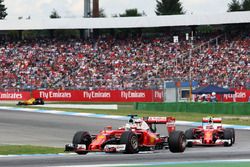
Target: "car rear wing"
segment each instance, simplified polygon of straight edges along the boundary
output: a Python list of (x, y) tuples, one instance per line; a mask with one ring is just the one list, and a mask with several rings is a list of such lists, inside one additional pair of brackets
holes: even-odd
[(151, 124), (163, 124), (170, 123), (171, 121), (171, 123), (175, 122), (175, 118), (173, 117), (143, 117), (143, 119), (146, 123)]
[(177, 120), (173, 117), (143, 117), (143, 119), (147, 124), (151, 126), (153, 124), (166, 124), (166, 127), (169, 134), (173, 131), (175, 130), (175, 120)]
[(202, 123), (209, 123), (210, 119), (211, 119), (213, 123), (222, 123), (222, 118), (212, 118), (212, 119), (208, 117), (204, 117), (202, 120)]

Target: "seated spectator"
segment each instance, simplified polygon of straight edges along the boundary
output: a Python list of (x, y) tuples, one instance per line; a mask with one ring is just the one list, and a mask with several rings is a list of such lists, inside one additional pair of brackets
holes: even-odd
[(207, 98), (205, 94), (202, 94), (201, 98), (201, 102), (208, 102)]
[(217, 102), (217, 100), (216, 93), (214, 92), (212, 92), (212, 95), (210, 97), (210, 102)]
[(6, 41), (0, 44), (0, 89), (62, 89), (82, 89), (86, 90), (101, 89), (162, 89), (163, 82), (167, 80), (178, 80), (185, 81), (189, 80), (191, 70), (192, 80), (199, 81), (200, 85), (207, 84), (212, 84), (234, 88), (244, 88), (250, 85), (249, 66), (250, 42), (250, 38), (236, 38), (230, 41), (220, 41), (219, 45), (211, 44), (205, 47), (204, 39), (198, 39), (193, 43), (201, 48), (193, 50), (191, 58), (189, 54), (190, 46), (185, 40), (176, 45), (165, 36), (154, 38), (147, 38), (139, 37), (124, 39), (117, 39), (114, 37), (99, 38), (94, 42), (90, 40), (72, 39), (65, 40), (49, 39), (24, 40), (16, 41)]

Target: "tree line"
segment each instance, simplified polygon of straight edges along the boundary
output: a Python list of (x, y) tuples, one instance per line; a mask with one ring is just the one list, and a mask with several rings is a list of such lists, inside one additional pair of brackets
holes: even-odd
[[(0, 39), (4, 39), (8, 38), (13, 39), (22, 39), (31, 38), (31, 39), (39, 37), (62, 38), (80, 38), (93, 37), (97, 37), (101, 34), (110, 34), (117, 37), (122, 37), (120, 38), (131, 36), (143, 34), (154, 34), (158, 32), (176, 31), (177, 30), (166, 27), (164, 28), (151, 28), (143, 29), (139, 28), (129, 29), (110, 29), (94, 30), (93, 33), (86, 36), (86, 30), (78, 29), (80, 30), (43, 30), (21, 31), (23, 30), (15, 31), (7, 31), (0, 35)], [(156, 0), (156, 4), (155, 11), (156, 15), (172, 15), (185, 14), (186, 12), (180, 0)], [(246, 11), (250, 10), (250, 0), (233, 0), (228, 4), (228, 8), (227, 12), (242, 11)], [(118, 14), (112, 16), (114, 17), (127, 17), (142, 16), (146, 16), (146, 12), (140, 12), (136, 9), (126, 9), (125, 12)], [(191, 26), (190, 29), (195, 32), (196, 31), (204, 34), (208, 34), (214, 31), (214, 27), (208, 25), (206, 26)], [(241, 30), (249, 28), (249, 24), (247, 25), (230, 25), (224, 26), (224, 30), (230, 32), (241, 29)], [(0, 0), (0, 19), (4, 19), (7, 15), (7, 9), (4, 4), (4, 0)], [(55, 19), (62, 18), (54, 8), (50, 14), (50, 18)], [(106, 17), (104, 10), (102, 7), (99, 11), (99, 17)], [(25, 19), (31, 19), (30, 15), (29, 17)], [(18, 18), (22, 20), (22, 17)]]
[[(180, 1), (181, 0), (156, 0), (156, 6), (155, 11), (156, 15), (173, 15), (184, 14), (186, 13), (182, 4)], [(229, 3), (228, 4), (228, 12), (239, 11), (249, 11), (250, 9), (250, 0), (233, 0)], [(126, 9), (125, 12), (118, 15), (114, 15), (113, 17), (125, 17), (142, 16), (146, 16), (146, 13), (142, 12), (141, 14), (137, 9)], [(7, 9), (4, 4), (4, 0), (0, 0), (0, 19), (6, 19), (4, 18), (8, 15), (7, 10)], [(50, 18), (62, 18), (54, 8), (50, 15)], [(100, 9), (100, 13), (99, 16), (102, 17), (106, 17), (105, 12), (104, 14), (104, 9)], [(27, 17), (30, 18), (30, 17), (31, 16)]]

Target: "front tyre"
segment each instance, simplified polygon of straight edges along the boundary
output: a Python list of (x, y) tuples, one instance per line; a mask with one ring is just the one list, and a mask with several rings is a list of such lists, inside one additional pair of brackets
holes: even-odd
[(120, 140), (120, 144), (125, 144), (126, 146), (125, 152), (123, 153), (131, 154), (140, 152), (139, 151), (139, 147), (138, 138), (136, 134), (135, 134), (131, 131), (124, 131), (126, 132), (122, 133)]
[(186, 147), (186, 138), (183, 132), (181, 131), (174, 131), (170, 133), (169, 138), (169, 148), (171, 152), (175, 153), (184, 152), (184, 151)]
[[(185, 135), (186, 139), (194, 139), (193, 128), (191, 128), (185, 131)], [(192, 142), (187, 142), (187, 147), (192, 147), (193, 146)]]
[[(92, 141), (92, 139), (89, 133), (90, 132), (83, 131), (79, 131), (77, 132), (76, 132), (73, 138), (73, 141), (72, 142), (74, 146), (78, 145), (79, 144), (85, 144), (87, 149), (88, 149), (88, 148)], [(86, 154), (89, 152), (87, 151), (76, 151), (76, 153), (82, 155), (82, 154)]]

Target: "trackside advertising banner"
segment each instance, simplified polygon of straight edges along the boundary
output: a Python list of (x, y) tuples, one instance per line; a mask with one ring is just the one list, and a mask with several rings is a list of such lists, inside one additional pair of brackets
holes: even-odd
[(59, 91), (55, 90), (37, 90), (33, 92), (34, 97), (39, 97), (44, 98), (45, 101), (76, 101), (107, 102), (162, 102), (163, 100), (163, 91), (161, 90), (108, 90), (97, 90), (93, 91), (71, 90), (61, 90)]
[[(224, 95), (217, 94), (216, 96), (218, 101), (221, 102), (250, 102), (250, 90), (244, 90), (246, 89), (240, 90), (230, 89), (236, 93), (234, 94), (222, 94)], [(211, 96), (209, 93), (207, 96), (208, 100), (209, 100)]]
[(0, 100), (25, 100), (30, 98), (31, 96), (31, 92), (0, 92)]
[[(36, 90), (31, 92), (0, 92), (0, 100), (16, 100), (20, 101), (30, 99), (32, 94), (36, 98), (40, 97), (47, 101), (76, 101), (97, 102), (163, 102), (164, 98), (163, 97), (163, 91), (161, 90), (111, 90), (97, 90), (93, 91), (71, 90)], [(223, 95), (222, 97), (218, 95), (218, 100), (225, 102), (248, 102), (250, 97), (250, 90), (235, 90), (235, 95), (227, 94)]]
[(250, 90), (237, 90), (231, 89), (235, 91), (235, 94), (234, 95), (230, 94), (224, 94), (223, 97), (223, 101), (226, 102), (250, 102), (249, 99), (250, 101)]

